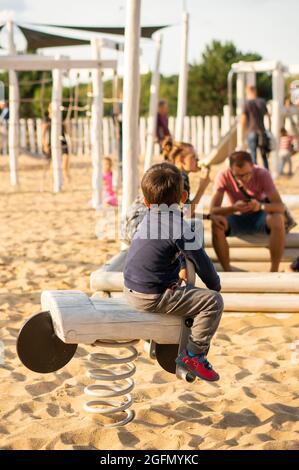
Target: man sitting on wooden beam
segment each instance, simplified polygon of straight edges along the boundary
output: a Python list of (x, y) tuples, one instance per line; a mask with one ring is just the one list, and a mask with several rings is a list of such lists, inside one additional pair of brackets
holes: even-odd
[[(211, 213), (226, 216), (226, 223), (223, 227), (212, 224), (212, 238), (215, 251), (222, 266), (225, 271), (231, 271), (229, 252), (229, 247), (226, 237), (256, 234), (269, 234), (269, 246), (271, 258), (271, 272), (277, 272), (283, 254), (285, 242), (284, 211), (284, 205), (268, 170), (253, 164), (250, 154), (243, 151), (236, 151), (229, 157), (230, 168), (220, 171), (216, 178), (211, 204)], [(230, 203), (226, 206), (222, 206), (224, 194), (228, 197)]]

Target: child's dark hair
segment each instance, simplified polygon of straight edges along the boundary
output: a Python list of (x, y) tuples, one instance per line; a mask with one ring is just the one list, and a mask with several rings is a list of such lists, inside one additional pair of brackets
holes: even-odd
[(286, 136), (288, 134), (286, 128), (282, 127), (280, 131), (281, 132), (281, 136)]
[(252, 158), (250, 154), (248, 152), (242, 151), (237, 151), (235, 152), (234, 152), (230, 155), (229, 160), (230, 167), (233, 167), (231, 166), (235, 165), (240, 168), (242, 168), (246, 162), (247, 163), (253, 164)]
[(173, 204), (177, 204), (180, 202), (183, 190), (183, 182), (181, 173), (173, 164), (164, 163), (153, 165), (144, 175), (142, 179), (141, 186), (145, 198), (149, 204), (156, 204), (158, 205), (165, 204), (169, 206)]

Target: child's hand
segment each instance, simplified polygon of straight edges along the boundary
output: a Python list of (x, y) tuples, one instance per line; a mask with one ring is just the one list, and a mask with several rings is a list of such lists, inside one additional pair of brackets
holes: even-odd
[(184, 282), (187, 283), (187, 279), (188, 277), (187, 272), (187, 268), (182, 268), (179, 273), (179, 275), (180, 283)]

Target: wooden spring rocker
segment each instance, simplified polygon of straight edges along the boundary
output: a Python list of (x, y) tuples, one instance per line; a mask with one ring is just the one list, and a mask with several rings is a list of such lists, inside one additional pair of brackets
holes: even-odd
[[(133, 420), (135, 414), (130, 408), (133, 402), (131, 392), (134, 387), (133, 376), (136, 370), (134, 362), (137, 357), (136, 343), (140, 340), (154, 340), (146, 343), (151, 358), (155, 359), (163, 369), (188, 382), (192, 382), (196, 379), (191, 373), (175, 365), (175, 358), (186, 345), (193, 319), (188, 318), (182, 319), (176, 316), (141, 312), (129, 306), (120, 298), (100, 298), (97, 294), (90, 298), (82, 291), (44, 291), (41, 296), (42, 311), (28, 319), (20, 331), (17, 342), (17, 351), (20, 359), (27, 368), (39, 373), (47, 373), (54, 372), (64, 367), (73, 357), (79, 344), (91, 345), (95, 347), (109, 349), (112, 353), (100, 352), (90, 354), (89, 359), (91, 366), (87, 371), (87, 376), (95, 381), (95, 384), (85, 387), (84, 392), (89, 397), (83, 408), (88, 412), (109, 416), (123, 412), (126, 416), (108, 427), (124, 425)], [(114, 353), (115, 348), (125, 350), (118, 358)]]

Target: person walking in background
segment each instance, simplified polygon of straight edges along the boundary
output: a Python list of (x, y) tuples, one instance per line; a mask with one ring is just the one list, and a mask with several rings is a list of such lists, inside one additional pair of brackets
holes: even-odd
[(0, 123), (3, 124), (7, 123), (9, 119), (9, 107), (7, 102), (5, 101), (1, 101), (0, 104), (0, 111), (1, 109), (0, 118)]
[(156, 134), (160, 147), (161, 152), (162, 150), (162, 144), (165, 138), (166, 137), (171, 135), (171, 134), (168, 127), (168, 105), (166, 100), (160, 100), (158, 105), (157, 126)]
[(281, 134), (279, 146), (279, 155), (281, 164), (280, 171), (280, 175), (284, 175), (284, 168), (287, 163), (289, 167), (288, 176), (292, 176), (293, 172), (292, 171), (292, 156), (294, 153), (294, 146), (293, 144), (294, 138), (288, 134), (287, 130), (284, 128), (281, 129)]
[[(42, 127), (42, 151), (50, 164), (52, 160), (51, 141), (51, 127), (53, 111), (52, 110), (52, 103), (50, 102), (48, 106), (48, 116), (44, 121)], [(63, 176), (67, 183), (69, 183), (71, 179), (70, 177), (69, 168), (70, 163), (68, 146), (65, 129), (65, 123), (62, 124), (61, 133), (59, 139), (61, 143), (62, 155), (62, 164)]]
[(122, 103), (123, 97), (121, 92), (120, 94), (117, 102), (114, 103), (113, 108), (113, 118), (115, 126), (116, 132), (116, 138), (118, 146), (118, 155), (119, 165), (122, 166), (123, 150), (123, 145), (122, 141), (123, 137), (123, 101)]
[(1, 147), (2, 145), (3, 153), (5, 153), (5, 149), (7, 149), (8, 139), (8, 128), (9, 114), (9, 110), (8, 103), (4, 101), (0, 101), (0, 111), (1, 109), (0, 118), (0, 135), (2, 142)]
[(247, 86), (246, 91), (246, 101), (241, 116), (241, 124), (244, 137), (247, 134), (248, 145), (252, 158), (254, 164), (257, 164), (257, 149), (260, 149), (263, 161), (264, 167), (269, 170), (268, 158), (269, 150), (269, 139), (267, 136), (263, 118), (268, 115), (269, 121), (269, 129), (271, 129), (271, 119), (266, 106), (266, 102), (264, 99), (257, 97), (256, 87), (252, 86)]

